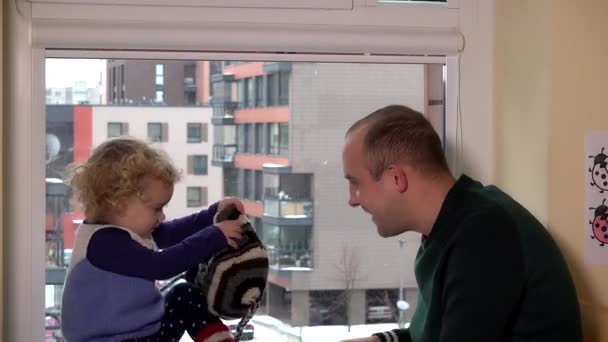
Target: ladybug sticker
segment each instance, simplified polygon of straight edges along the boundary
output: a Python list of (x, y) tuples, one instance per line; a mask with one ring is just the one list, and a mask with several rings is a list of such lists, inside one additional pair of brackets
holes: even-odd
[(605, 198), (601, 205), (596, 208), (590, 208), (590, 210), (594, 210), (594, 220), (589, 222), (592, 226), (593, 235), (590, 237), (599, 241), (602, 247), (606, 244), (608, 244), (608, 206), (605, 205)]
[(608, 171), (607, 167), (608, 163), (607, 161), (608, 157), (604, 152), (604, 148), (602, 148), (600, 153), (594, 156), (589, 156), (589, 158), (593, 158), (594, 164), (592, 168), (589, 168), (589, 172), (591, 173), (592, 180), (591, 185), (597, 187), (602, 194), (604, 191), (608, 191)]

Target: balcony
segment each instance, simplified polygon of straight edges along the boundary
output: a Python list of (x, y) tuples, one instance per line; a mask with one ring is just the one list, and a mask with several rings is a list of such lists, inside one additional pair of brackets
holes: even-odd
[(234, 167), (234, 156), (237, 151), (237, 144), (224, 145), (214, 144), (213, 147), (213, 152), (211, 164), (214, 166), (225, 167)]
[(222, 102), (216, 103), (214, 100), (213, 106), (213, 110), (212, 123), (215, 125), (234, 125), (234, 120), (235, 116), (234, 115), (235, 111), (238, 107), (238, 102)]
[(282, 226), (308, 226), (313, 224), (313, 203), (309, 200), (287, 200), (271, 199), (265, 198), (264, 203), (264, 211), (263, 222), (266, 224), (270, 224)]

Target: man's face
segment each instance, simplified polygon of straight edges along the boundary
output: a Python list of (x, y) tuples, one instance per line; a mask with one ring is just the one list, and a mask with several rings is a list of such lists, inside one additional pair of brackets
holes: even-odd
[(399, 215), (395, 210), (396, 205), (398, 204), (397, 193), (390, 176), (385, 173), (377, 180), (372, 177), (366, 163), (365, 152), (363, 143), (365, 132), (360, 129), (349, 134), (346, 139), (343, 151), (343, 169), (345, 177), (349, 183), (349, 205), (353, 207), (360, 206), (366, 213), (370, 214), (374, 223), (377, 227), (378, 234), (384, 237), (394, 236), (402, 232), (395, 218)]

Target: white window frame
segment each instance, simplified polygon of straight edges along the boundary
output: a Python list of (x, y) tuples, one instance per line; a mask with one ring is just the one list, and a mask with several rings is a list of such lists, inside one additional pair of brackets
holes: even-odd
[[(44, 335), (44, 229), (44, 184), (45, 90), (44, 75), (45, 57), (173, 59), (214, 59), (380, 63), (430, 63), (440, 61), (448, 63), (448, 92), (446, 98), (446, 134), (449, 158), (462, 159), (458, 152), (463, 149), (469, 151), (466, 160), (473, 166), (459, 165), (455, 172), (466, 171), (484, 181), (491, 181), (493, 176), (492, 151), (493, 147), (492, 102), (492, 50), (493, 2), (477, 1), (456, 9), (443, 6), (399, 6), (366, 6), (366, 0), (353, 0), (354, 7), (352, 11), (278, 10), (174, 7), (160, 6), (132, 6), (74, 5), (67, 2), (55, 3), (51, 0), (9, 1), (5, 7), (9, 35), (5, 51), (8, 55), (6, 72), (9, 80), (5, 87), (12, 90), (7, 97), (7, 124), (8, 140), (6, 157), (8, 201), (4, 212), (5, 223), (6, 257), (3, 272), (5, 296), (5, 340), (28, 342), (40, 341)], [(462, 41), (453, 39), (455, 33), (467, 41), (468, 48), (461, 54)], [(220, 55), (199, 51), (201, 47), (215, 51), (227, 51)], [(265, 51), (269, 53), (247, 54), (251, 51)], [(276, 55), (271, 51), (291, 53)], [(461, 146), (450, 146), (459, 140)]]
[(246, 8), (262, 8), (285, 9), (342, 9), (344, 10), (353, 8), (353, 0), (259, 0), (255, 1), (241, 0), (175, 0), (171, 1), (165, 0), (60, 0), (29, 0), (34, 3), (55, 3), (88, 4), (118, 5), (127, 6), (167, 6), (200, 7)]
[(409, 8), (413, 8), (415, 6), (419, 7), (424, 6), (442, 6), (446, 7), (450, 9), (459, 9), (459, 0), (448, 0), (443, 3), (433, 2), (421, 0), (419, 1), (411, 0), (407, 2), (403, 1), (379, 0), (365, 0), (365, 5), (370, 7), (385, 6), (389, 6), (393, 7), (400, 6), (409, 6)]

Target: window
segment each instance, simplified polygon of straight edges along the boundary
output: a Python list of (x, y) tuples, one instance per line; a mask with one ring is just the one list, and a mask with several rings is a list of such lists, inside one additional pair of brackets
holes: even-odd
[(253, 188), (252, 184), (251, 179), (252, 170), (248, 169), (245, 169), (243, 175), (243, 198), (248, 199), (253, 199)]
[(165, 102), (164, 83), (165, 85), (165, 68), (164, 64), (155, 64), (155, 97), (154, 102), (158, 104)]
[(272, 123), (268, 125), (269, 146), (268, 150), (270, 155), (275, 155), (279, 154), (279, 146), (280, 142), (279, 135), (279, 124), (277, 123)]
[(278, 84), (279, 80), (277, 74), (274, 73), (272, 74), (267, 75), (267, 106), (277, 106), (279, 102), (279, 89)]
[(161, 123), (155, 122), (153, 123), (148, 123), (147, 133), (148, 135), (148, 139), (153, 142), (168, 142), (168, 123)]
[(238, 189), (239, 181), (239, 174), (237, 169), (233, 168), (224, 168), (224, 173), (223, 186), (224, 196), (231, 197), (238, 197), (239, 195)]
[(257, 154), (261, 154), (265, 152), (264, 149), (264, 124), (259, 123), (255, 123), (255, 153)]
[[(90, 110), (93, 121), (90, 133), (74, 123), (74, 108), (59, 116), (47, 107), (47, 132), (58, 136), (66, 159), (47, 164), (47, 174), (62, 170), (69, 162), (82, 160), (109, 135), (131, 135), (140, 139), (167, 142), (154, 146), (166, 152), (183, 175), (182, 181), (175, 184), (174, 198), (166, 208), (167, 219), (178, 218), (196, 211), (225, 196), (243, 197), (260, 236), (267, 245), (272, 267), (268, 290), (268, 311), (262, 312), (296, 327), (344, 322), (331, 317), (342, 312), (340, 305), (331, 302), (342, 300), (342, 290), (336, 281), (340, 274), (325, 282), (320, 274), (339, 262), (337, 248), (342, 248), (345, 230), (373, 231), (373, 223), (355, 213), (335, 216), (347, 208), (340, 158), (343, 135), (350, 124), (367, 113), (389, 103), (403, 103), (421, 111), (439, 111), (432, 122), (440, 133), (444, 117), (443, 106), (433, 107), (442, 97), (426, 91), (435, 84), (444, 89), (443, 79), (429, 80), (429, 65), (415, 64), (329, 63), (293, 62), (290, 73), (279, 70), (269, 73), (248, 62), (242, 62), (234, 68), (252, 66), (247, 86), (241, 93), (244, 99), (253, 83), (255, 111), (240, 111), (230, 118), (214, 118), (212, 106), (92, 106)], [(364, 249), (357, 249), (364, 266), (353, 299), (361, 308), (350, 319), (353, 324), (364, 324), (385, 316), (380, 300), (370, 300), (371, 310), (365, 308), (367, 290), (379, 288), (398, 288), (401, 271), (407, 284), (413, 284), (413, 273), (402, 265), (413, 263), (413, 253), (402, 255), (396, 241), (371, 238)], [(73, 246), (74, 226), (71, 222), (83, 218), (77, 207), (57, 206), (53, 199), (48, 199), (47, 254), (49, 261), (48, 275), (58, 267), (63, 268)], [(244, 75), (237, 72), (221, 76), (231, 86), (223, 89), (225, 96), (214, 97), (214, 106), (237, 102), (237, 90), (240, 82), (233, 79)], [(128, 63), (144, 63), (150, 95), (157, 85), (151, 71), (161, 64), (163, 76), (170, 72), (169, 63), (150, 59)], [(63, 277), (59, 277), (46, 295), (49, 308), (60, 304)], [(180, 67), (175, 81), (170, 77), (164, 78), (162, 93), (179, 93), (183, 86)], [(408, 242), (408, 253), (417, 248), (417, 241)], [(65, 120), (60, 132), (56, 121)], [(383, 284), (373, 283), (377, 278), (383, 278)], [(138, 72), (128, 65), (126, 72)], [(373, 267), (369, 268), (368, 260), (374, 260)], [(169, 141), (169, 124), (173, 130)], [(273, 105), (265, 106), (269, 98)], [(291, 315), (304, 311), (306, 315)], [(117, 81), (121, 78), (118, 66)]]
[(246, 142), (245, 151), (243, 152), (250, 153), (255, 153), (255, 138), (254, 125), (252, 124), (245, 124), (245, 136)]
[(110, 138), (123, 136), (129, 134), (128, 129), (128, 123), (114, 122), (109, 122), (107, 125), (107, 137)]
[(208, 141), (208, 123), (187, 123), (187, 143), (199, 143)]
[(260, 107), (264, 106), (263, 100), (264, 91), (263, 76), (259, 76), (255, 77), (255, 107)]
[(156, 90), (158, 91), (155, 91), (155, 98), (154, 102), (158, 104), (163, 103), (164, 103), (164, 91), (160, 90)]
[(248, 91), (249, 79), (242, 79), (238, 81), (237, 92), (237, 97), (239, 104), (239, 108), (247, 108), (249, 105)]
[(162, 64), (157, 64), (155, 67), (155, 77), (156, 75), (155, 82), (156, 86), (161, 88), (161, 90), (164, 84), (164, 65)]
[(207, 206), (207, 187), (187, 187), (187, 208), (196, 208), (200, 207)]
[(256, 170), (255, 173), (255, 183), (254, 181), (255, 187), (255, 200), (258, 201), (262, 201), (263, 197), (264, 188), (263, 185), (263, 173), (260, 171)]
[(208, 171), (208, 155), (193, 155), (189, 156), (188, 165), (188, 173), (196, 175), (207, 175)]
[(289, 86), (290, 72), (280, 72), (278, 76), (278, 97), (279, 97), (278, 101), (278, 105), (287, 105), (289, 102)]
[(285, 123), (280, 123), (279, 126), (279, 154), (282, 155), (287, 155), (289, 151), (289, 124)]
[(254, 78), (248, 78), (246, 83), (247, 87), (247, 108), (251, 108), (256, 106), (256, 91), (255, 86), (256, 88), (256, 83)]
[(246, 153), (248, 149), (247, 142), (247, 133), (248, 125), (244, 124), (240, 124), (238, 125), (237, 126), (237, 134), (236, 138), (238, 147), (238, 151), (242, 153)]

